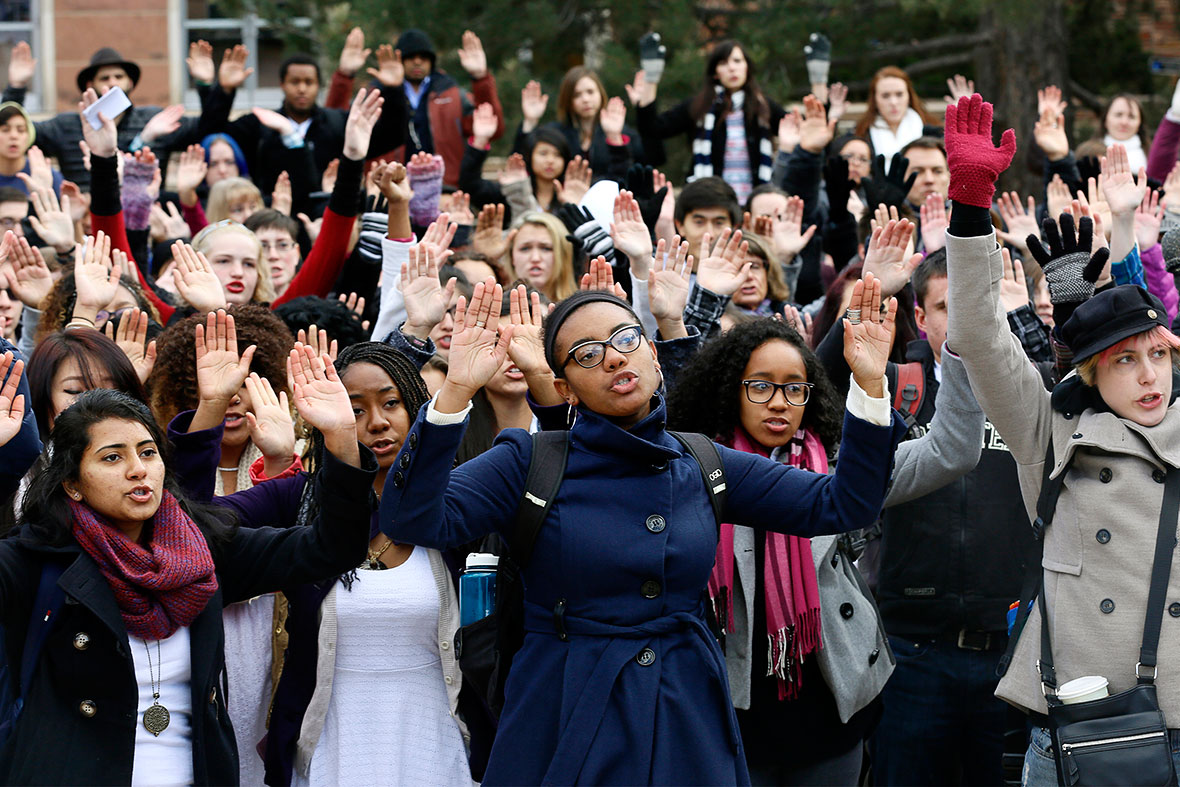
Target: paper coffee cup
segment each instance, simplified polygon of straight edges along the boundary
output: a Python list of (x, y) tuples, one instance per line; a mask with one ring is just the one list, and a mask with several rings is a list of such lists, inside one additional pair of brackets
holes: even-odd
[(1063, 704), (1076, 704), (1101, 699), (1109, 696), (1107, 679), (1101, 676), (1085, 676), (1067, 682), (1060, 687), (1057, 692), (1057, 697)]

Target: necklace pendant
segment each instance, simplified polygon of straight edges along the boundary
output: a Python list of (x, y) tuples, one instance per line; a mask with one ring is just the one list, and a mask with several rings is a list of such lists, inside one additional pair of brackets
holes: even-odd
[(170, 714), (166, 707), (157, 703), (155, 703), (144, 712), (143, 723), (146, 729), (154, 736), (158, 737), (170, 725)]

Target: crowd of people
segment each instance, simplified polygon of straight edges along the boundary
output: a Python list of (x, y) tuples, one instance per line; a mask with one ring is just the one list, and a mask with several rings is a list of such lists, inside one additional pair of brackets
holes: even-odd
[[(325, 87), (318, 59), (295, 53), (280, 65), (281, 107), (235, 107), (250, 52), (193, 42), (186, 65), (202, 99), (200, 114), (135, 104), (108, 118), (98, 100), (115, 88), (133, 97), (141, 68), (104, 47), (78, 75), (79, 109), (35, 122), (21, 105), (36, 63), (27, 42), (13, 48), (0, 118), (0, 469), (5, 537), (0, 540), (0, 781), (9, 784), (755, 784), (893, 785), (1094, 783), (1100, 756), (1133, 784), (1146, 756), (1107, 743), (1158, 739), (1172, 784), (1179, 755), (1180, 687), (1168, 643), (1180, 645), (1180, 580), (1168, 575), (1180, 503), (1178, 294), (1180, 205), (1180, 87), (1152, 139), (1134, 95), (1113, 96), (1092, 140), (1070, 141), (1060, 89), (1039, 90), (1036, 129), (1028, 159), (1045, 173), (1039, 194), (995, 191), (1018, 149), (1012, 132), (993, 138), (993, 106), (955, 75), (943, 118), (897, 66), (878, 70), (854, 119), (845, 86), (829, 82), (832, 42), (815, 33), (804, 51), (812, 93), (785, 107), (761, 90), (753, 57), (735, 40), (707, 48), (699, 93), (660, 107), (664, 49), (657, 33), (641, 40), (636, 76), (614, 96), (592, 68), (572, 67), (559, 85), (526, 84), (513, 133), (479, 37), (469, 30), (459, 40), (460, 79), (439, 69), (434, 41), (417, 29), (372, 49), (354, 28)], [(1077, 743), (1060, 713), (1080, 677), (1116, 698), (1150, 685), (1159, 718), (1130, 737)], [(473, 614), (467, 581), (494, 565), (493, 612)], [(661, 172), (670, 144), (692, 154), (688, 172)], [(511, 131), (511, 154), (498, 171), (488, 165), (491, 143)]]

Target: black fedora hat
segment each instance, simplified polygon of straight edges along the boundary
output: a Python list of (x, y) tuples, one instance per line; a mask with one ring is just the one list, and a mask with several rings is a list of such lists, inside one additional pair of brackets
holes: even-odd
[(123, 68), (131, 79), (133, 88), (138, 82), (141, 74), (139, 66), (132, 62), (124, 60), (116, 50), (105, 46), (94, 53), (88, 66), (79, 72), (76, 79), (79, 92), (85, 92), (88, 83), (92, 81), (99, 68), (106, 66), (118, 66)]

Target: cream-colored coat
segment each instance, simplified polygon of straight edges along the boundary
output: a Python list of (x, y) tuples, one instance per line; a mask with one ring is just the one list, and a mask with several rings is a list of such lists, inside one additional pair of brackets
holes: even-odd
[[(1053, 522), (1045, 540), (1043, 564), (1052, 651), (1059, 684), (1084, 675), (1102, 675), (1110, 681), (1111, 694), (1134, 686), (1166, 467), (1180, 467), (1180, 402), (1172, 405), (1160, 425), (1151, 428), (1093, 409), (1069, 417), (1052, 409), (1041, 379), (1010, 332), (998, 298), (1003, 265), (995, 237), (957, 238), (948, 234), (949, 307), (948, 346), (964, 360), (975, 396), (1013, 453), (1029, 518), (1033, 521), (1049, 439), (1054, 442), (1055, 476), (1069, 463)], [(995, 695), (1017, 706), (1047, 713), (1036, 664), (1040, 654), (1041, 626), (1039, 610), (1034, 608), (1016, 649), (1010, 668)], [(1180, 618), (1160, 609), (1163, 618), (1157, 680), (1160, 704), (1171, 727), (1180, 724)], [(1174, 554), (1166, 606), (1180, 601), (1180, 567)]]

